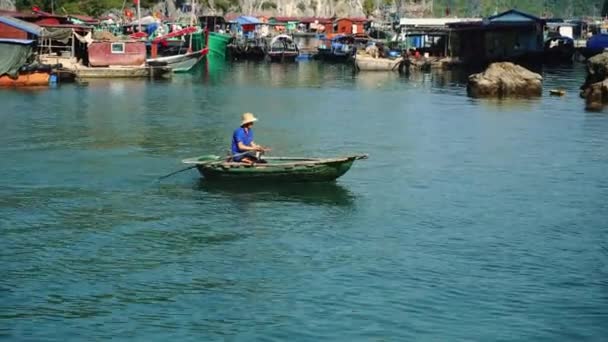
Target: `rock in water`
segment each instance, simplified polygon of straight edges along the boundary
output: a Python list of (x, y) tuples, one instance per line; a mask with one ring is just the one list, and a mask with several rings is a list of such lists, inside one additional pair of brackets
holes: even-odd
[(604, 104), (608, 102), (608, 53), (603, 53), (590, 58), (587, 62), (587, 76), (585, 82), (581, 88), (581, 97), (586, 98), (586, 108), (590, 110), (601, 110)]
[(469, 76), (467, 89), (470, 96), (477, 97), (521, 97), (542, 96), (542, 76), (518, 65), (508, 62), (501, 62), (499, 63), (493, 63), (483, 72)]

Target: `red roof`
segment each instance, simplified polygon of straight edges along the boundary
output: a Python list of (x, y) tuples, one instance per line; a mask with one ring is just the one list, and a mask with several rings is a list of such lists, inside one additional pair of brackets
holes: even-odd
[(14, 11), (0, 10), (0, 16), (9, 16), (11, 17), (20, 19), (25, 18), (37, 18), (38, 16), (39, 15), (29, 12), (20, 12)]
[(232, 12), (230, 13), (226, 13), (228, 14), (224, 15), (224, 19), (227, 21), (233, 21), (240, 16), (240, 14)]
[(57, 28), (70, 28), (83, 31), (88, 31), (92, 30), (92, 26), (73, 24), (48, 24), (40, 23), (36, 25), (38, 25), (42, 27)]
[(302, 23), (312, 23), (317, 22), (321, 24), (330, 23), (334, 21), (330, 18), (316, 17), (303, 17), (305, 18), (301, 18), (300, 21)]
[(277, 22), (286, 22), (295, 21), (299, 21), (299, 19), (300, 18), (296, 17), (278, 16), (276, 17), (272, 17), (269, 19), (273, 19)]
[(364, 17), (347, 17), (345, 18), (341, 18), (337, 19), (337, 21), (344, 20), (348, 20), (352, 22), (360, 23), (369, 21), (370, 20)]

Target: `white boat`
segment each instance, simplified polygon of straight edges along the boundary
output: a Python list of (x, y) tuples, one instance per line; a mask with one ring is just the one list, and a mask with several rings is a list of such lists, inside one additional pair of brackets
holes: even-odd
[(201, 61), (203, 57), (207, 55), (208, 51), (208, 48), (205, 48), (199, 51), (182, 54), (175, 55), (171, 56), (166, 56), (154, 58), (150, 58), (146, 60), (147, 64), (151, 66), (166, 66), (171, 67), (172, 71), (177, 73), (190, 71), (195, 65)]
[(395, 59), (381, 58), (376, 58), (361, 54), (357, 54), (355, 60), (357, 68), (361, 71), (399, 71), (400, 65), (404, 59), (400, 57)]

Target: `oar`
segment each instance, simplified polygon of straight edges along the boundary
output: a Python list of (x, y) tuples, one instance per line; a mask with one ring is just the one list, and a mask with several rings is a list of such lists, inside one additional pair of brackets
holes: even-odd
[[(195, 164), (179, 170), (178, 170), (166, 175), (162, 176), (158, 178), (159, 181), (163, 179), (167, 178), (174, 175), (191, 169), (195, 168), (200, 164)], [(244, 155), (251, 153), (251, 151), (246, 151), (248, 152), (245, 152), (237, 154), (230, 156), (232, 158)]]
[(197, 167), (196, 163), (195, 165), (190, 166), (179, 170), (166, 175), (162, 176), (158, 178), (159, 181), (163, 179), (167, 178), (176, 174), (189, 170)]

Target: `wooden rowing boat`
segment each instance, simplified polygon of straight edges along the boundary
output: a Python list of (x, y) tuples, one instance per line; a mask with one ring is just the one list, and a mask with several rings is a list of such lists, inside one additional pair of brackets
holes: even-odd
[(368, 155), (355, 155), (346, 157), (332, 158), (305, 158), (283, 157), (264, 157), (266, 163), (248, 164), (223, 160), (218, 156), (205, 156), (186, 159), (181, 162), (195, 166), (205, 179), (212, 180), (243, 181), (242, 180), (293, 182), (311, 182), (332, 181), (345, 174), (351, 167), (355, 160), (366, 159)]

